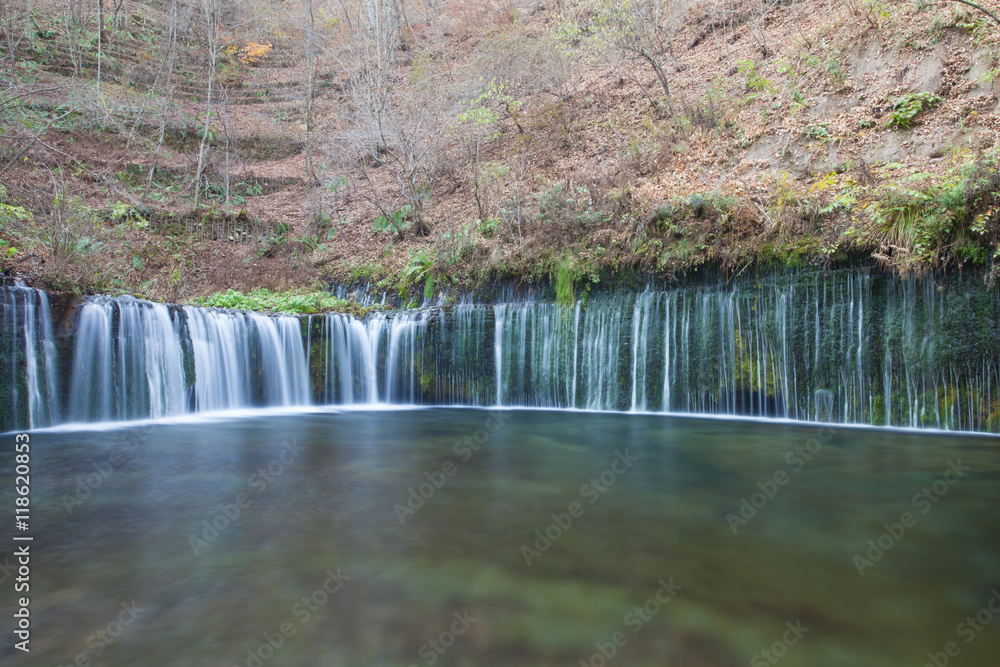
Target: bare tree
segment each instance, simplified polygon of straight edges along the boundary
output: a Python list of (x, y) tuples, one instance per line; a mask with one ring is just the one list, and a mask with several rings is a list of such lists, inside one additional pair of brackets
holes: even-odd
[(104, 0), (97, 0), (98, 6), (98, 31), (97, 36), (98, 40), (97, 45), (97, 74), (96, 87), (99, 92), (102, 76), (102, 68), (104, 40)]
[[(405, 235), (404, 216), (412, 220), (414, 234), (425, 235), (431, 232), (425, 218), (426, 204), (440, 175), (440, 158), (444, 135), (441, 123), (441, 113), (428, 99), (427, 103), (396, 107), (389, 103), (377, 109), (377, 113), (358, 114), (353, 121), (354, 128), (340, 137), (338, 154), (351, 157), (353, 167), (366, 185), (363, 195), (393, 227), (400, 239)], [(407, 216), (399, 215), (401, 210), (407, 211)]]
[(30, 4), (26, 1), (23, 13), (19, 9), (15, 1), (0, 3), (0, 21), (2, 21), (4, 38), (4, 54), (0, 61), (9, 59), (14, 63), (14, 54), (24, 39), (31, 40), (30, 17)]
[(427, 95), (414, 97), (403, 92), (394, 72), (401, 27), (400, 5), (392, 0), (363, 0), (356, 4), (341, 0), (342, 40), (337, 58), (340, 71), (346, 72), (349, 109), (348, 128), (334, 137), (335, 153), (359, 174), (365, 184), (364, 195), (393, 227), (400, 238), (406, 234), (402, 211), (407, 209), (415, 234), (426, 235), (430, 230), (425, 218), (426, 203), (440, 174), (439, 164), (440, 150), (444, 140), (440, 90), (427, 90)]
[(200, 202), (202, 177), (205, 164), (206, 148), (209, 140), (212, 116), (213, 90), (218, 61), (219, 47), (219, 26), (221, 10), (221, 0), (202, 0), (201, 6), (206, 20), (208, 55), (208, 77), (205, 122), (199, 146), (198, 161), (194, 181), (194, 210), (197, 211)]
[(315, 53), (315, 10), (313, 0), (304, 0), (307, 20), (306, 41), (307, 73), (306, 100), (306, 111), (305, 115), (306, 135), (305, 155), (306, 161), (306, 179), (310, 184), (316, 180), (312, 154), (313, 148), (312, 136), (313, 124), (313, 108), (315, 93), (316, 62)]
[(66, 0), (66, 6), (63, 15), (63, 21), (66, 32), (67, 49), (72, 63), (75, 77), (79, 77), (82, 73), (82, 45), (85, 32), (83, 23), (82, 0)]
[(772, 53), (767, 44), (766, 26), (768, 17), (771, 13), (783, 0), (761, 0), (759, 4), (755, 6), (752, 12), (752, 18), (749, 22), (750, 33), (760, 49), (763, 58), (768, 58)]
[(662, 89), (669, 112), (674, 113), (669, 77), (666, 70), (666, 58), (671, 57), (677, 70), (685, 67), (677, 60), (673, 50), (673, 36), (679, 26), (682, 13), (687, 10), (688, 1), (668, 2), (661, 0), (625, 0), (621, 2), (598, 5), (598, 17), (602, 36), (608, 40), (626, 60), (637, 60), (646, 64), (652, 69)]

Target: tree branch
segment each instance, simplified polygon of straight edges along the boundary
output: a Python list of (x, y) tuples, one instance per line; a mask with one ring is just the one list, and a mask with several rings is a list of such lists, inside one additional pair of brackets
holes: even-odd
[(31, 137), (29, 143), (22, 148), (19, 152), (0, 169), (0, 176), (4, 173), (15, 163), (37, 142), (39, 142), (43, 134), (55, 123), (75, 111), (74, 107), (59, 116), (54, 118), (33, 137)]
[(983, 7), (969, 0), (944, 0), (946, 1), (959, 2), (966, 5), (974, 8), (986, 14), (991, 18), (1000, 26), (1000, 18), (996, 15), (991, 12)]

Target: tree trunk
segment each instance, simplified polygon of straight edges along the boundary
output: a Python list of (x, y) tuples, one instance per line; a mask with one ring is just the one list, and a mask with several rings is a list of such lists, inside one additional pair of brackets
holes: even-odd
[(202, 135), (199, 149), (198, 162), (194, 183), (195, 188), (194, 195), (194, 211), (197, 212), (200, 203), (201, 185), (201, 179), (204, 166), (205, 151), (210, 131), (213, 89), (217, 57), (216, 31), (218, 18), (216, 8), (206, 2), (203, 6), (208, 20), (209, 76), (207, 94), (205, 125)]
[(653, 69), (664, 91), (668, 107), (671, 115), (674, 115), (674, 109), (672, 105), (672, 100), (667, 76), (657, 59), (644, 50), (636, 50), (636, 53), (642, 58), (648, 62)]
[(315, 76), (314, 34), (315, 22), (313, 0), (305, 0), (308, 17), (307, 46), (306, 44), (307, 66), (306, 118), (306, 140), (305, 144), (306, 164), (306, 180), (310, 185), (316, 180), (312, 157), (312, 123)]
[(161, 119), (160, 132), (152, 163), (149, 172), (146, 185), (143, 192), (142, 203), (144, 207), (148, 200), (149, 192), (157, 165), (165, 135), (166, 115), (166, 110), (164, 109)]
[(104, 0), (98, 0), (98, 42), (97, 65), (97, 79), (96, 86), (99, 93), (100, 87), (102, 75), (102, 56), (104, 36)]

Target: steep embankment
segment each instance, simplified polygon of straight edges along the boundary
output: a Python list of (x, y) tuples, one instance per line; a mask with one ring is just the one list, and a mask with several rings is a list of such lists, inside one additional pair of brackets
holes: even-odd
[(315, 8), (312, 26), (299, 9), (245, 9), (218, 2), (215, 14), (182, 2), (132, 3), (129, 16), (108, 17), (100, 40), (93, 19), (69, 20), (60, 6), (42, 4), (29, 27), (8, 20), (6, 87), (1, 99), (4, 266), (50, 287), (129, 292), (177, 302), (227, 289), (322, 287), (326, 280), (370, 281), (387, 289), (420, 285), (428, 295), (451, 283), (474, 284), (485, 277), (542, 278), (577, 287), (622, 267), (671, 276), (709, 263), (737, 273), (753, 262), (828, 263), (862, 255), (902, 272), (937, 266), (992, 265), (1000, 227), (1000, 102), (999, 32), (986, 15), (958, 3), (806, 2), (772, 3), (740, 1), (655, 4), (451, 5), (427, 15), (412, 7), (381, 49), (370, 50), (363, 31), (331, 9)]

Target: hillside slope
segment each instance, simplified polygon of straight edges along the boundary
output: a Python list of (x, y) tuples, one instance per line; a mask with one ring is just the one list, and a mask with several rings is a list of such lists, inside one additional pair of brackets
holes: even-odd
[(1000, 30), (985, 13), (955, 2), (804, 1), (598, 2), (456, 2), (441, 6), (321, 4), (251, 8), (218, 0), (201, 3), (134, 2), (98, 27), (96, 12), (67, 16), (64, 5), (37, 2), (31, 17), (8, 12), (0, 39), (2, 90), (0, 97), (0, 217), (6, 269), (58, 290), (127, 292), (159, 300), (183, 301), (228, 289), (323, 289), (329, 281), (373, 283), (385, 288), (423, 286), (425, 293), (497, 277), (531, 280), (551, 276), (578, 287), (622, 268), (671, 277), (710, 263), (735, 273), (754, 263), (821, 264), (866, 257), (898, 272), (976, 265), (992, 268), (1000, 231)]

